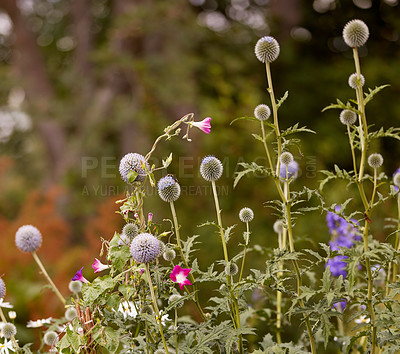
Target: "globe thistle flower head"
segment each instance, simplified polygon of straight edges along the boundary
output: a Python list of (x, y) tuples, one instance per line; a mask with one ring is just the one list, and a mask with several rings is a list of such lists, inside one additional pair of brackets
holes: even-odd
[(215, 157), (211, 155), (203, 158), (201, 163), (200, 166), (200, 171), (201, 175), (205, 180), (210, 182), (218, 180), (222, 175), (223, 171), (223, 166), (220, 160)]
[(351, 110), (345, 109), (346, 110), (342, 110), (339, 117), (342, 124), (347, 125), (352, 125), (356, 122), (357, 116), (357, 114)]
[(287, 165), (281, 164), (279, 174), (280, 178), (285, 179), (293, 179), (297, 178), (299, 169), (299, 164), (294, 160)]
[(283, 232), (284, 225), (282, 220), (279, 219), (275, 221), (273, 225), (273, 229), (275, 233), (280, 234)]
[(239, 218), (242, 222), (247, 223), (252, 221), (254, 217), (254, 213), (253, 210), (247, 207), (243, 208), (242, 208), (239, 213)]
[(46, 344), (50, 346), (51, 346), (55, 345), (58, 341), (58, 336), (56, 332), (54, 331), (47, 331), (44, 336), (43, 339), (45, 343)]
[(350, 47), (355, 48), (360, 47), (364, 45), (368, 39), (369, 35), (369, 30), (367, 25), (361, 20), (356, 19), (350, 21), (344, 26), (343, 33), (343, 38), (346, 44)]
[(158, 193), (161, 199), (166, 202), (171, 202), (176, 201), (179, 197), (181, 193), (181, 188), (179, 184), (176, 179), (172, 176), (171, 175), (167, 175), (159, 180), (158, 183)]
[[(178, 294), (172, 294), (169, 298), (168, 300), (169, 304), (174, 303), (172, 302), (179, 301), (182, 297), (182, 296)], [(176, 309), (177, 308), (181, 308), (185, 302), (181, 301), (175, 304)]]
[(3, 299), (5, 297), (6, 291), (6, 287), (4, 282), (2, 278), (0, 278), (0, 299)]
[(255, 49), (255, 54), (258, 60), (264, 63), (267, 62), (271, 63), (271, 62), (275, 61), (278, 57), (280, 52), (280, 48), (279, 44), (276, 39), (270, 36), (265, 36), (261, 38), (260, 38), (256, 44)]
[(130, 248), (130, 252), (134, 260), (139, 263), (149, 263), (155, 260), (159, 256), (160, 242), (156, 237), (149, 233), (141, 233), (133, 239)]
[(143, 166), (146, 166), (146, 169), (149, 169), (149, 165), (145, 160), (144, 156), (137, 153), (128, 153), (121, 159), (119, 167), (119, 171), (122, 178), (125, 182), (130, 183), (128, 177), (128, 173), (132, 171), (138, 173), (134, 181), (135, 182), (143, 182), (146, 176), (146, 172)]
[(5, 338), (9, 339), (14, 336), (16, 335), (17, 331), (16, 326), (13, 324), (8, 322), (4, 324), (1, 330), (2, 334)]
[(15, 241), (16, 245), (22, 252), (29, 253), (34, 252), (40, 247), (42, 240), (42, 236), (39, 230), (35, 227), (31, 225), (24, 225), (19, 228), (16, 233), (15, 237)]
[(167, 248), (164, 242), (160, 240), (159, 241), (159, 251), (158, 256), (157, 258), (163, 255), (163, 254), (166, 250)]
[(230, 262), (225, 266), (225, 273), (230, 276), (233, 276), (237, 274), (238, 272), (238, 265), (237, 267), (236, 263)]
[(255, 118), (256, 118), (261, 121), (268, 120), (271, 114), (271, 110), (270, 109), (268, 106), (264, 104), (260, 104), (255, 108), (254, 113)]
[(172, 249), (167, 249), (163, 254), (163, 258), (167, 261), (172, 261), (176, 256), (176, 252)]
[(383, 158), (381, 154), (377, 153), (372, 153), (368, 158), (368, 163), (370, 167), (375, 169), (381, 167), (383, 163)]
[(68, 286), (70, 291), (75, 294), (81, 292), (82, 287), (83, 283), (81, 281), (77, 280), (75, 281), (70, 281), (69, 286)]
[(125, 224), (122, 230), (123, 235), (124, 234), (131, 240), (136, 236), (139, 234), (139, 230), (138, 226), (134, 223), (128, 223), (126, 224)]
[(357, 86), (363, 87), (365, 83), (365, 79), (363, 75), (361, 74), (360, 73), (360, 78), (358, 79), (357, 73), (354, 73), (350, 75), (348, 80), (348, 84), (350, 87), (351, 88), (355, 90), (359, 87)]
[(293, 161), (294, 161), (293, 155), (289, 152), (283, 152), (280, 157), (280, 161), (283, 165), (287, 166)]
[[(400, 187), (400, 172), (399, 172), (395, 173), (395, 174), (393, 178), (393, 182), (396, 187)], [(0, 294), (1, 295), (1, 292)], [(0, 297), (1, 299), (1, 296)]]
[(69, 307), (65, 312), (65, 317), (68, 321), (72, 321), (73, 319), (77, 317), (77, 312), (75, 308), (71, 307)]

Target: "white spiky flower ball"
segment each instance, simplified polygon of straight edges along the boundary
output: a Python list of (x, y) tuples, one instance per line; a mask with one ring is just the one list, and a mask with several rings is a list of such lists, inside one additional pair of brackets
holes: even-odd
[(255, 54), (258, 60), (264, 63), (267, 62), (271, 63), (271, 62), (275, 61), (278, 57), (280, 52), (280, 48), (279, 44), (276, 39), (270, 36), (266, 36), (261, 38), (257, 41), (255, 48)]
[(365, 83), (365, 79), (363, 75), (361, 74), (360, 73), (360, 78), (358, 79), (357, 73), (354, 73), (350, 75), (348, 80), (348, 84), (352, 89), (356, 90), (360, 84), (360, 87), (363, 87)]
[(352, 125), (356, 122), (357, 116), (357, 114), (351, 110), (345, 109), (346, 110), (342, 110), (339, 117), (342, 124), (347, 125)]
[(343, 38), (346, 44), (350, 47), (355, 48), (363, 46), (367, 42), (369, 35), (369, 30), (367, 25), (363, 21), (356, 19), (350, 21), (344, 26), (343, 33)]
[(29, 253), (34, 252), (41, 246), (42, 240), (42, 236), (39, 230), (35, 227), (31, 225), (24, 225), (19, 228), (16, 233), (15, 237), (15, 241), (16, 245), (22, 252)]
[(269, 106), (268, 106), (264, 104), (260, 104), (255, 108), (254, 113), (255, 118), (262, 121), (268, 120), (271, 114), (271, 110), (270, 110)]
[(381, 167), (383, 163), (383, 158), (381, 154), (377, 153), (372, 153), (368, 158), (368, 163), (370, 167), (375, 169)]
[(179, 184), (176, 179), (172, 176), (171, 175), (167, 175), (159, 180), (158, 183), (158, 193), (161, 199), (166, 202), (171, 202), (176, 201), (179, 197), (181, 193), (181, 188)]
[(125, 182), (129, 183), (128, 174), (132, 171), (138, 173), (134, 181), (135, 182), (141, 182), (145, 180), (146, 174), (144, 167), (148, 170), (150, 168), (148, 164), (145, 160), (144, 156), (137, 153), (128, 153), (121, 159), (119, 167), (119, 171), (122, 178)]
[(209, 156), (204, 157), (200, 165), (200, 171), (201, 175), (205, 180), (210, 182), (218, 180), (222, 175), (223, 171), (223, 166), (220, 160), (218, 159), (214, 156), (211, 155)]

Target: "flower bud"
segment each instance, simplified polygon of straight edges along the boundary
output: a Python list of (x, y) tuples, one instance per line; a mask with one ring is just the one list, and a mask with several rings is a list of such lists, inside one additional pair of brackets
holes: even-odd
[(16, 233), (15, 238), (15, 242), (17, 247), (23, 252), (27, 253), (34, 252), (40, 247), (42, 240), (42, 236), (39, 230), (35, 227), (31, 225), (24, 225), (19, 228)]
[(368, 163), (370, 167), (375, 169), (381, 167), (383, 163), (383, 158), (381, 154), (377, 153), (372, 153), (368, 158)]
[(350, 75), (348, 80), (348, 84), (352, 89), (356, 90), (359, 84), (361, 88), (362, 87), (363, 87), (365, 83), (365, 79), (363, 75), (361, 74), (360, 73), (360, 77), (359, 81), (356, 73), (354, 73)]
[(339, 117), (342, 124), (347, 125), (352, 125), (356, 122), (357, 116), (357, 114), (351, 110), (345, 109), (340, 113), (340, 117)]
[(2, 328), (1, 330), (2, 334), (5, 338), (9, 339), (17, 334), (17, 330), (14, 324), (10, 323), (5, 323)]
[(268, 120), (271, 114), (271, 110), (270, 109), (267, 105), (263, 104), (260, 104), (255, 108), (254, 113), (255, 118), (256, 118), (262, 121), (267, 120)]
[(239, 213), (239, 218), (242, 222), (247, 223), (252, 221), (254, 217), (254, 213), (251, 208), (246, 207), (244, 208), (242, 208)]

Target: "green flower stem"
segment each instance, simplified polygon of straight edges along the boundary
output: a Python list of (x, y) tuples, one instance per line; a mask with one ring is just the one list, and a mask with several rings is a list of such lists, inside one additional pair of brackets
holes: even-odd
[[(176, 210), (175, 209), (174, 203), (172, 200), (170, 203), (171, 212), (173, 217), (174, 229), (175, 227), (176, 240), (179, 252), (182, 260), (186, 268), (190, 268), (184, 255), (182, 248), (180, 236), (179, 226), (177, 218)], [(190, 272), (189, 275), (194, 291), (194, 301), (204, 321), (205, 319), (206, 321), (206, 317), (199, 302), (197, 288), (196, 283), (194, 277)], [(190, 292), (189, 290), (186, 291)]]
[(261, 125), (261, 127), (263, 142), (264, 147), (268, 160), (269, 164), (271, 168), (272, 173), (275, 170), (272, 167), (272, 162), (269, 151), (266, 140), (265, 130), (264, 126), (264, 122), (262, 121), (260, 121)]
[[(397, 199), (398, 217), (398, 224), (397, 228), (399, 231), (400, 227), (400, 194), (399, 192)], [(392, 282), (395, 283), (397, 279), (397, 265), (394, 261), (393, 265), (393, 269)], [(399, 232), (397, 232), (396, 235), (395, 243), (395, 247), (396, 251), (400, 251)]]
[[(292, 226), (291, 215), (291, 205), (289, 199), (285, 204), (286, 216), (286, 220), (288, 232), (289, 245), (289, 249), (291, 253), (295, 252)], [(304, 319), (306, 326), (309, 338), (311, 350), (312, 353), (315, 354), (317, 353), (311, 326), (308, 316), (304, 312)], [(295, 270), (297, 281), (297, 295), (299, 299), (301, 294), (301, 290), (302, 282), (301, 276), (300, 269), (298, 265), (297, 260), (294, 259), (292, 262)], [(300, 298), (299, 303), (302, 308), (306, 308), (305, 307), (303, 299)], [(289, 183), (286, 182), (287, 186), (288, 197), (290, 196), (289, 187)]]
[(350, 145), (351, 149), (353, 164), (354, 171), (354, 175), (357, 176), (357, 160), (356, 160), (354, 147), (353, 140), (351, 134), (350, 127), (351, 126), (347, 125), (347, 129), (349, 140)]
[[(222, 247), (223, 245), (224, 260), (225, 258), (226, 263), (229, 263), (229, 260), (227, 248), (225, 240), (225, 237), (222, 224), (221, 216), (221, 212), (219, 204), (218, 195), (217, 193), (215, 181), (211, 181), (214, 199), (216, 210), (218, 224), (220, 232)], [(229, 274), (227, 275), (227, 282), (229, 286), (231, 282)]]
[(64, 297), (63, 297), (54, 283), (49, 276), (45, 268), (39, 258), (36, 252), (32, 252), (32, 255), (34, 259), (38, 265), (42, 272), (51, 286), (56, 295), (60, 300), (65, 307), (66, 301)]
[[(358, 52), (357, 48), (353, 48), (353, 54), (357, 77), (358, 82), (356, 91), (358, 108), (361, 114), (360, 136), (362, 149), (358, 179), (358, 186), (365, 210), (364, 239), (364, 254), (368, 252), (369, 248), (368, 242), (369, 230), (369, 221), (368, 223), (369, 213), (372, 208), (374, 200), (376, 188), (376, 169), (374, 172), (374, 191), (370, 203), (367, 202), (362, 182), (363, 178), (366, 159), (368, 140), (368, 129), (365, 112), (365, 108), (363, 94), (363, 90), (360, 84), (361, 78), (361, 72)], [(376, 332), (374, 308), (372, 303), (373, 283), (371, 266), (369, 257), (366, 257), (366, 265), (368, 280), (368, 287), (367, 300), (372, 329), (371, 346), (371, 354), (376, 354)]]
[(246, 253), (248, 245), (248, 239), (250, 234), (249, 229), (249, 224), (250, 223), (246, 222), (246, 227), (247, 237), (248, 237), (246, 241), (245, 240), (244, 253), (242, 260), (241, 269), (238, 282), (240, 282), (242, 278), (244, 267), (246, 255)]
[[(220, 232), (221, 240), (223, 248), (225, 262), (228, 264), (229, 260), (227, 248), (225, 240), (224, 230), (222, 224), (221, 213), (215, 181), (211, 181), (214, 199), (217, 217), (218, 225)], [(238, 304), (237, 300), (235, 296), (231, 290), (231, 277), (227, 273), (227, 282), (228, 288), (230, 292), (231, 298), (233, 304), (234, 320), (233, 322), (236, 329), (238, 329), (241, 327), (240, 322), (240, 316)], [(240, 334), (239, 339), (239, 353), (243, 353), (242, 337)]]
[[(9, 321), (7, 321), (0, 305), (0, 317), (3, 323), (7, 323)], [(13, 335), (11, 338), (11, 340), (15, 349), (18, 349), (19, 347), (19, 346)]]
[(143, 199), (142, 199), (138, 190), (136, 190), (136, 194), (137, 208), (139, 217), (140, 225), (141, 230), (143, 227), (144, 229), (145, 221), (143, 209)]
[(277, 157), (278, 155), (276, 170), (276, 175), (279, 176), (280, 161), (279, 158), (281, 154), (282, 150), (282, 146), (281, 137), (278, 121), (277, 107), (276, 104), (271, 75), (270, 64), (267, 60), (266, 62), (266, 71), (268, 86), (268, 92), (270, 96), (273, 114), (274, 123), (274, 127), (277, 140)]
[(361, 181), (363, 177), (366, 158), (367, 149), (368, 135), (368, 128), (366, 120), (365, 109), (363, 94), (363, 90), (360, 84), (361, 76), (361, 72), (359, 59), (358, 52), (357, 48), (353, 48), (353, 55), (356, 69), (357, 79), (358, 83), (356, 91), (357, 95), (358, 109), (361, 113), (361, 118), (363, 135), (362, 142), (362, 151), (360, 165), (359, 176), (358, 180)]
[(146, 269), (146, 273), (147, 277), (153, 304), (155, 313), (156, 315), (156, 319), (159, 325), (160, 334), (162, 339), (163, 344), (166, 354), (170, 354), (169, 353), (166, 341), (164, 336), (163, 329), (161, 321), (161, 319), (157, 303), (157, 300), (155, 296), (154, 289), (152, 282), (148, 263), (145, 264)]
[(176, 353), (179, 353), (178, 348), (178, 334), (177, 330), (178, 328), (177, 323), (178, 319), (177, 308), (175, 307), (174, 313), (175, 317), (174, 322), (175, 341), (175, 349)]

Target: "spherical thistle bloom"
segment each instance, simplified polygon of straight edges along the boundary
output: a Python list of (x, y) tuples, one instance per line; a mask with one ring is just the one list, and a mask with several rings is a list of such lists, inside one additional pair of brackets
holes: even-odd
[(75, 281), (70, 281), (69, 286), (68, 286), (70, 291), (75, 294), (81, 292), (82, 287), (83, 283), (81, 281), (77, 280)]
[(254, 113), (255, 118), (256, 118), (261, 121), (268, 120), (271, 114), (271, 110), (270, 109), (268, 106), (264, 104), (260, 104), (255, 108)]
[(340, 118), (340, 122), (345, 125), (352, 125), (355, 123), (357, 118), (357, 114), (351, 110), (345, 109), (346, 110), (342, 110), (339, 117)]
[(135, 237), (132, 242), (130, 248), (130, 252), (134, 260), (139, 263), (149, 263), (155, 260), (159, 256), (160, 242), (156, 237), (149, 233), (142, 233)]
[(15, 311), (10, 311), (9, 310), (8, 315), (11, 320), (14, 320), (16, 318), (17, 314)]
[(289, 152), (283, 152), (280, 157), (280, 161), (283, 165), (287, 166), (293, 161), (294, 161), (293, 155)]
[(168, 300), (169, 304), (174, 303), (172, 302), (178, 301), (174, 306), (177, 308), (181, 308), (183, 306), (184, 302), (184, 301), (179, 301), (179, 300), (183, 297), (181, 295), (177, 294), (172, 294), (169, 298)]
[(122, 233), (129, 237), (131, 240), (136, 236), (139, 234), (139, 230), (138, 226), (134, 223), (128, 223), (125, 225), (124, 226), (122, 230)]
[(201, 163), (200, 166), (200, 171), (201, 175), (205, 180), (210, 182), (218, 180), (222, 175), (223, 171), (223, 166), (220, 160), (215, 157), (211, 155), (203, 158)]
[(77, 312), (75, 308), (71, 307), (69, 307), (65, 312), (65, 317), (68, 321), (72, 321), (73, 319), (77, 317)]
[(143, 182), (146, 176), (146, 172), (143, 166), (146, 166), (146, 169), (149, 169), (149, 165), (145, 160), (144, 156), (137, 153), (128, 153), (121, 159), (119, 167), (119, 171), (122, 178), (125, 182), (129, 183), (128, 176), (129, 172), (132, 171), (138, 174), (134, 181), (137, 182)]
[(360, 20), (357, 19), (349, 21), (344, 27), (343, 32), (343, 38), (345, 42), (348, 46), (353, 48), (360, 47), (364, 45), (368, 39), (369, 35), (369, 30), (366, 24)]
[(153, 308), (151, 305), (145, 305), (141, 308), (140, 313), (141, 314), (145, 314), (152, 315), (154, 313)]
[(8, 339), (16, 335), (17, 331), (16, 327), (14, 324), (10, 323), (5, 323), (2, 327), (1, 331), (3, 336)]
[(225, 273), (230, 276), (233, 276), (237, 274), (238, 272), (238, 265), (237, 267), (236, 263), (230, 262), (225, 266)]
[(275, 221), (273, 225), (273, 229), (275, 233), (280, 234), (283, 232), (284, 224), (282, 220), (279, 219)]
[(247, 207), (245, 207), (241, 209), (239, 213), (239, 218), (242, 222), (247, 223), (252, 221), (254, 217), (254, 213), (253, 210)]
[(348, 80), (348, 84), (352, 89), (356, 90), (360, 84), (360, 87), (363, 87), (365, 83), (365, 79), (363, 75), (361, 74), (360, 73), (360, 78), (358, 79), (357, 73), (354, 73), (350, 75)]
[(294, 160), (287, 165), (282, 164), (280, 165), (279, 174), (280, 178), (285, 179), (293, 179), (297, 178), (299, 169), (299, 164)]
[(0, 278), (0, 299), (3, 299), (6, 293), (6, 287), (4, 282), (2, 278)]
[(377, 153), (372, 153), (368, 158), (368, 163), (370, 167), (375, 169), (381, 167), (383, 163), (383, 158), (381, 154)]
[(35, 227), (31, 225), (24, 225), (19, 228), (16, 233), (15, 238), (15, 242), (17, 247), (23, 252), (27, 253), (34, 252), (40, 247), (42, 240), (42, 236), (39, 230)]
[(167, 249), (163, 254), (163, 258), (167, 261), (171, 261), (175, 259), (176, 255), (176, 252), (172, 249)]
[(280, 48), (279, 44), (276, 39), (270, 36), (265, 36), (261, 38), (260, 38), (256, 44), (255, 49), (255, 54), (258, 60), (264, 63), (267, 62), (271, 63), (271, 62), (275, 61), (278, 57), (280, 52)]
[(163, 254), (166, 250), (167, 248), (164, 242), (160, 240), (159, 241), (159, 251), (158, 256), (157, 258), (163, 255)]
[(181, 188), (179, 184), (176, 179), (172, 176), (171, 175), (167, 175), (159, 180), (158, 183), (158, 193), (161, 199), (166, 202), (171, 202), (176, 201), (179, 197), (181, 193)]
[(51, 346), (55, 345), (58, 341), (58, 334), (54, 331), (47, 331), (44, 336), (43, 339), (43, 340), (47, 345)]

